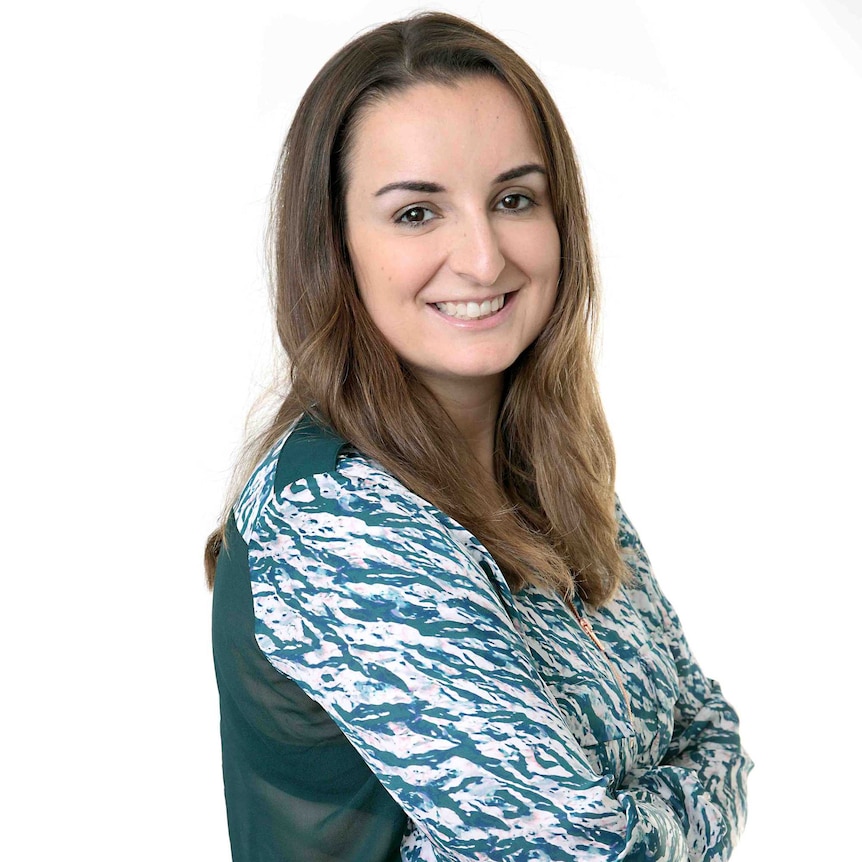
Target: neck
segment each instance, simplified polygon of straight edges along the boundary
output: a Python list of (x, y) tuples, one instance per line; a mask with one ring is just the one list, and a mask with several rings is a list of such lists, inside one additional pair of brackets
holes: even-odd
[(490, 483), (489, 487), (496, 487), (494, 464), (494, 454), (497, 420), (502, 397), (503, 379), (500, 375), (493, 378), (483, 378), (478, 381), (436, 381), (426, 384), (446, 411), (467, 443)]

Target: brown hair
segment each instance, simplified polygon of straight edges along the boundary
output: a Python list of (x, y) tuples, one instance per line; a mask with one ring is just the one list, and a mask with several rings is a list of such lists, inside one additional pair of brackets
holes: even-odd
[[(395, 476), (405, 485), (459, 522), (485, 544), (515, 591), (530, 583), (569, 595), (576, 589), (594, 605), (609, 599), (626, 573), (619, 552), (614, 506), (614, 451), (598, 393), (594, 367), (594, 332), (597, 318), (598, 286), (582, 183), (573, 148), (559, 111), (534, 71), (505, 44), (468, 21), (444, 13), (426, 13), (380, 26), (348, 43), (323, 67), (305, 93), (286, 138), (275, 175), (269, 236), (276, 328), (289, 365), (288, 392), (267, 428), (249, 443), (240, 481), (301, 413), (309, 412)], [(378, 332), (359, 299), (345, 238), (344, 199), (351, 139), (361, 110), (372, 102), (425, 81), (449, 85), (473, 75), (491, 75), (506, 83), (520, 102), (546, 162), (553, 209), (561, 241), (561, 274), (556, 306), (545, 329), (508, 372), (496, 433), (495, 472), (508, 507), (493, 508), (482, 493), (479, 466), (447, 414)], [(224, 527), (206, 542), (207, 579), (211, 585)]]

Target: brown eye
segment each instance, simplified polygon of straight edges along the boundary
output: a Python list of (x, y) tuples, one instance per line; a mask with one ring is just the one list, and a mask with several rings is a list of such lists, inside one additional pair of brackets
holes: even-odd
[(411, 206), (396, 216), (395, 221), (398, 224), (402, 224), (414, 227), (423, 225), (430, 221), (436, 217), (432, 211), (426, 207), (422, 206)]
[(498, 201), (497, 208), (503, 210), (513, 212), (518, 212), (525, 211), (535, 206), (535, 202), (526, 195), (519, 193), (512, 193), (504, 196)]

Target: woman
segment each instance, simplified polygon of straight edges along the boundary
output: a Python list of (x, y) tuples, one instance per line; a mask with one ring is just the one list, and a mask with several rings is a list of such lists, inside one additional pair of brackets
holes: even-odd
[(592, 358), (596, 281), (581, 180), (562, 118), (534, 72), (506, 46), (468, 22), (443, 14), (426, 14), (370, 31), (338, 52), (311, 83), (290, 129), (277, 171), (272, 226), (277, 327), (290, 368), (290, 390), (273, 422), (253, 448), (250, 475), (206, 552), (214, 586), (214, 652), (221, 700), (224, 776), (234, 860), (677, 860), (727, 858), (743, 825), (748, 760), (739, 743), (735, 713), (692, 659), (675, 615), (658, 588), (637, 535), (614, 497), (614, 454), (598, 396)]

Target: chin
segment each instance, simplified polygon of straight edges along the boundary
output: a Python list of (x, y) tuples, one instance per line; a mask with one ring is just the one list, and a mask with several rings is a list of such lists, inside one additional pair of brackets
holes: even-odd
[(513, 364), (514, 360), (512, 362), (469, 367), (463, 367), (456, 369), (442, 370), (432, 375), (441, 379), (446, 379), (454, 383), (471, 383), (480, 384), (499, 377)]

